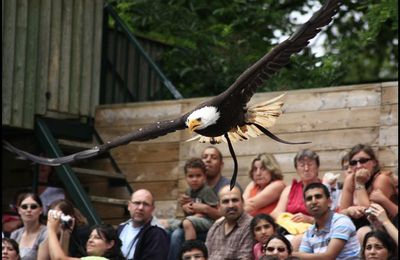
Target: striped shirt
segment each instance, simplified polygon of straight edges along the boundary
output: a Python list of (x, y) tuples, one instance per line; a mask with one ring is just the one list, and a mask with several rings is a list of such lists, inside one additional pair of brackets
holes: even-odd
[(341, 239), (346, 241), (344, 247), (336, 259), (346, 260), (355, 259), (359, 259), (360, 249), (360, 245), (356, 235), (356, 229), (353, 223), (350, 218), (344, 215), (330, 211), (329, 217), (323, 228), (319, 230), (317, 229), (316, 224), (310, 226), (303, 236), (299, 251), (309, 253), (322, 253), (326, 251), (329, 243), (331, 239)]
[(225, 230), (224, 225), (226, 221), (225, 219), (221, 221), (216, 221), (210, 229), (207, 234), (206, 244), (209, 254), (208, 260), (220, 260), (224, 259), (235, 260), (241, 259), (242, 260), (249, 260), (253, 259), (252, 251), (254, 243), (251, 232), (250, 227), (251, 216), (244, 211), (241, 216), (237, 221), (237, 224), (229, 234), (225, 235)]

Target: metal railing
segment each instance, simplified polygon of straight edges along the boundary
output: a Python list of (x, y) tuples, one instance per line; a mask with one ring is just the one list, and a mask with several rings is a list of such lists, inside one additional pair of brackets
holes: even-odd
[[(81, 211), (86, 217), (91, 225), (98, 224), (102, 222), (93, 205), (89, 197), (81, 185), (80, 182), (73, 171), (70, 165), (67, 164), (55, 167), (57, 175), (64, 184), (74, 203)], [(38, 117), (36, 120), (35, 130), (35, 134), (43, 151), (47, 154), (52, 157), (60, 157), (64, 155), (58, 145), (50, 130), (47, 126), (44, 120)]]
[(183, 98), (179, 91), (175, 87), (167, 78), (149, 55), (149, 51), (153, 51), (152, 56), (157, 56), (153, 48), (148, 46), (147, 51), (132, 33), (127, 26), (109, 4), (106, 3), (104, 7), (103, 20), (102, 60), (102, 69), (100, 95), (100, 104), (107, 104), (168, 99), (179, 99)]

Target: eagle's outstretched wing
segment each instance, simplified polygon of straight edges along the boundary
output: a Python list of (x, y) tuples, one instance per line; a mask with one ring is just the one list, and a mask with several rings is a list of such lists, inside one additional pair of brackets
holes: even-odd
[(308, 45), (310, 40), (315, 37), (322, 28), (330, 23), (333, 17), (338, 11), (341, 0), (327, 0), (321, 8), (289, 38), (276, 46), (269, 52), (240, 75), (237, 79), (227, 90), (220, 94), (217, 98), (222, 99), (234, 96), (241, 100), (242, 104), (246, 104), (254, 94), (258, 87), (259, 87), (276, 72), (288, 63), (289, 63), (291, 55), (300, 51)]
[(95, 146), (93, 148), (62, 157), (54, 158), (48, 158), (34, 155), (19, 149), (13, 146), (8, 142), (3, 140), (3, 144), (4, 148), (18, 155), (20, 159), (27, 159), (39, 164), (54, 166), (94, 157), (106, 151), (118, 146), (127, 144), (133, 141), (144, 141), (156, 138), (178, 130), (186, 129), (185, 121), (186, 115), (182, 116), (182, 117), (172, 120), (161, 121), (145, 126), (125, 135), (116, 138), (101, 145)]

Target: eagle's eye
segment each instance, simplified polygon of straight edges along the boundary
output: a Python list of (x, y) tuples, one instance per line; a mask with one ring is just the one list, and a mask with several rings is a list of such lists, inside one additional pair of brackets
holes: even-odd
[(201, 122), (201, 120), (202, 122), (201, 117), (200, 117), (196, 119), (197, 121)]

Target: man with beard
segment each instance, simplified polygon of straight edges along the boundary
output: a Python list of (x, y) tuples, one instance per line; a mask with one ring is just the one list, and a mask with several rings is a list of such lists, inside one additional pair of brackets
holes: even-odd
[(209, 260), (234, 259), (250, 260), (253, 259), (252, 249), (255, 241), (253, 239), (250, 228), (250, 224), (252, 217), (244, 211), (244, 201), (242, 196), (242, 192), (236, 185), (231, 191), (228, 184), (220, 189), (218, 194), (219, 200), (219, 209), (223, 218), (215, 222), (208, 232), (206, 240), (206, 244), (209, 254)]
[(328, 189), (323, 183), (310, 183), (304, 190), (304, 199), (306, 207), (310, 215), (314, 217), (315, 224), (309, 227), (303, 236), (300, 247), (300, 252), (293, 252), (292, 255), (305, 259), (359, 259), (360, 246), (356, 234), (356, 229), (350, 218), (344, 215), (331, 211), (331, 205), (332, 203)]
[(128, 203), (128, 209), (130, 213), (131, 219), (119, 225), (118, 230), (119, 237), (122, 242), (121, 249), (126, 259), (133, 259), (137, 260), (146, 259), (151, 259), (158, 260), (167, 259), (169, 248), (169, 239), (167, 233), (161, 228), (152, 224), (151, 222), (153, 217), (152, 215), (154, 210), (154, 198), (150, 191), (141, 188), (132, 194), (131, 199)]

